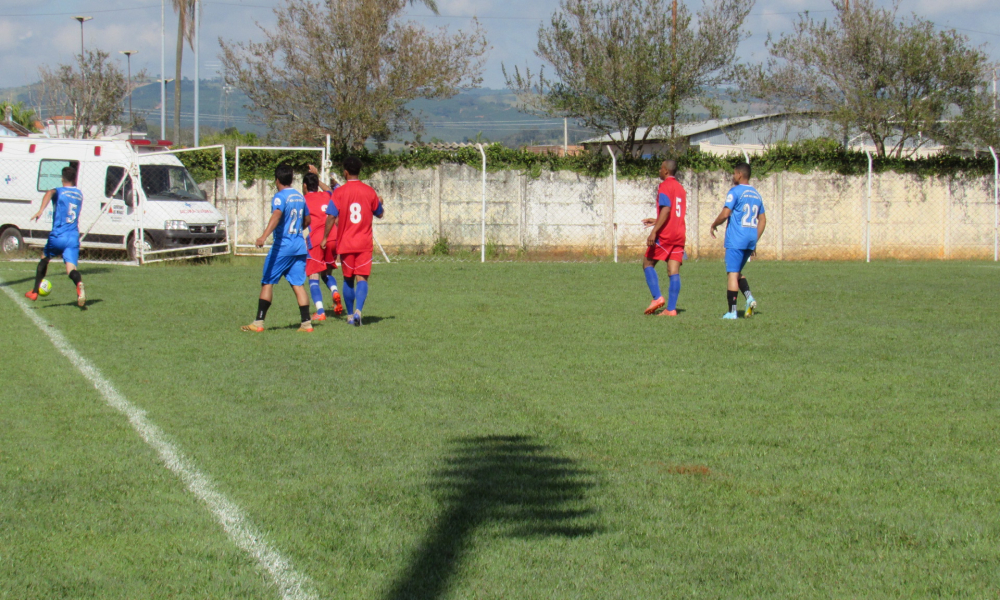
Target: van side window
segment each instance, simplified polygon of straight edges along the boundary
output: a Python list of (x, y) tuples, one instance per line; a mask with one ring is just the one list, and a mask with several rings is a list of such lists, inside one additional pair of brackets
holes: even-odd
[(43, 192), (57, 188), (62, 185), (62, 169), (68, 166), (72, 166), (79, 171), (79, 161), (52, 159), (44, 159), (40, 161), (37, 187), (37, 191)]
[[(124, 200), (126, 196), (131, 194), (132, 186), (132, 181), (130, 177), (119, 187), (119, 185), (126, 176), (126, 168), (117, 166), (109, 166), (107, 169), (105, 183), (105, 197), (109, 198), (113, 197), (119, 199)], [(114, 193), (117, 188), (117, 194)]]

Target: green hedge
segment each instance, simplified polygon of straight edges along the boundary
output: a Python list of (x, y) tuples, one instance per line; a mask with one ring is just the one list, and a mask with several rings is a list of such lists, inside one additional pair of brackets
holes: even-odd
[[(750, 157), (755, 177), (762, 177), (775, 172), (799, 172), (823, 171), (847, 175), (862, 175), (867, 173), (868, 163), (864, 152), (846, 150), (832, 140), (812, 140), (800, 143), (777, 145), (760, 155)], [(544, 171), (570, 171), (591, 176), (608, 176), (611, 171), (611, 160), (607, 153), (584, 153), (576, 156), (560, 157), (550, 154), (536, 154), (492, 144), (486, 148), (488, 171), (519, 170), (537, 177)], [(876, 172), (893, 172), (926, 176), (987, 176), (993, 173), (993, 159), (987, 154), (975, 158), (943, 154), (918, 159), (874, 158), (873, 167)], [(467, 165), (478, 169), (481, 165), (481, 156), (475, 147), (467, 147), (454, 151), (441, 151), (422, 148), (402, 153), (378, 153), (363, 151), (358, 153), (364, 165), (363, 178), (379, 172), (400, 168), (421, 169), (448, 163)], [(299, 172), (305, 172), (309, 163), (318, 164), (319, 158), (316, 152), (296, 151), (241, 151), (241, 179), (248, 183), (257, 179), (272, 179), (275, 165), (287, 162)], [(743, 159), (742, 155), (718, 156), (690, 150), (678, 158), (680, 169), (695, 172), (727, 171)], [(220, 170), (219, 153), (213, 150), (178, 154), (198, 182), (215, 177)], [(662, 158), (656, 157), (650, 159), (618, 158), (618, 176), (625, 178), (656, 177)], [(227, 154), (227, 168), (230, 178), (234, 175), (235, 152), (229, 150)], [(332, 156), (334, 164), (338, 164), (345, 156)]]

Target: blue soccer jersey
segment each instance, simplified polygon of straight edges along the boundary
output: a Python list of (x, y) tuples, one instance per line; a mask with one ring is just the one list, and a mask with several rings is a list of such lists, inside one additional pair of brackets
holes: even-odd
[(82, 203), (82, 194), (77, 187), (60, 187), (55, 189), (51, 200), (53, 205), (53, 220), (50, 238), (62, 238), (79, 240), (78, 220)]
[(305, 200), (299, 192), (291, 188), (287, 188), (273, 195), (271, 206), (272, 210), (280, 210), (282, 214), (278, 224), (273, 233), (273, 243), (272, 252), (277, 252), (277, 256), (295, 256), (308, 254), (303, 234), (303, 217), (308, 214)]
[(754, 250), (757, 242), (758, 215), (763, 215), (765, 211), (760, 194), (750, 185), (737, 185), (730, 189), (724, 206), (732, 211), (728, 220), (724, 243), (725, 248)]

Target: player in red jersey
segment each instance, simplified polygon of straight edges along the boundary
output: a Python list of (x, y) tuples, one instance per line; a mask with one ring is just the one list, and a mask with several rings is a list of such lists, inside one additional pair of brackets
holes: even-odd
[[(360, 181), (359, 176), (363, 165), (358, 157), (350, 156), (343, 163), (345, 183), (333, 191), (333, 201), (339, 214), (337, 220), (337, 251), (341, 258), (341, 266), (344, 278), (344, 300), (348, 313), (347, 322), (360, 327), (363, 307), (368, 293), (368, 284), (373, 256), (373, 238), (372, 227), (373, 217), (382, 218), (384, 211), (382, 203), (374, 189)], [(335, 221), (328, 218), (326, 226), (326, 234), (321, 242), (324, 248)]]
[[(684, 247), (686, 239), (686, 192), (675, 176), (677, 171), (677, 163), (672, 160), (665, 160), (660, 167), (659, 174), (662, 181), (658, 187), (657, 210), (657, 217), (644, 219), (643, 224), (653, 228), (647, 239), (648, 248), (643, 261), (644, 272), (653, 300), (644, 314), (652, 314), (666, 303), (667, 309), (660, 314), (666, 316), (677, 316), (676, 305), (680, 289), (680, 279), (679, 270), (684, 258)], [(666, 260), (669, 279), (669, 302), (665, 301), (660, 291), (659, 282), (655, 269), (656, 262)]]
[(310, 292), (317, 311), (312, 317), (312, 321), (325, 321), (326, 317), (320, 280), (320, 274), (324, 275), (325, 283), (330, 289), (334, 306), (334, 315), (340, 315), (343, 311), (340, 295), (332, 271), (336, 269), (336, 228), (332, 229), (327, 239), (325, 247), (320, 244), (326, 231), (325, 225), (328, 218), (336, 220), (338, 213), (332, 199), (332, 189), (320, 181), (318, 169), (313, 165), (308, 165), (309, 172), (303, 178), (304, 189), (303, 193), (310, 215), (309, 256), (307, 260), (306, 271), (309, 280)]

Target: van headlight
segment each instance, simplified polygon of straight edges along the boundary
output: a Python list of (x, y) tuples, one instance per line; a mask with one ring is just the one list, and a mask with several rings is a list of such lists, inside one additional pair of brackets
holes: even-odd
[(220, 220), (217, 224), (216, 229), (219, 230), (225, 230), (226, 228), (226, 223), (224, 220)]
[(165, 222), (164, 229), (169, 230), (188, 230), (188, 225), (186, 221), (180, 220), (169, 220)]

